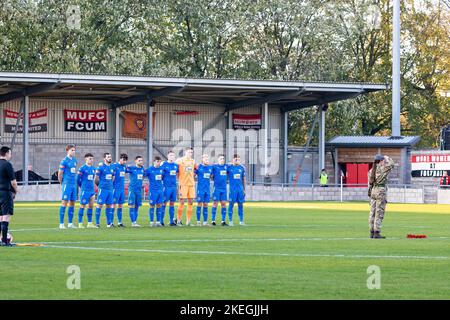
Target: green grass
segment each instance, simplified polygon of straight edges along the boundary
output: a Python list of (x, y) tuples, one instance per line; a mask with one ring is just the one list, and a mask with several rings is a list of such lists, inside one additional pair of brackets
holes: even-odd
[[(2, 279), (9, 279), (0, 283), (0, 289), (7, 289), (7, 299), (328, 299), (450, 299), (450, 206), (438, 205), (388, 205), (383, 230), (388, 240), (372, 240), (368, 238), (368, 203), (338, 203), (326, 202), (276, 203), (246, 203), (246, 226), (224, 227), (185, 227), (106, 229), (58, 230), (58, 203), (17, 203), (11, 227), (15, 243), (45, 243), (45, 247), (28, 247), (0, 248), (0, 262), (2, 266)], [(69, 265), (78, 265), (81, 270), (81, 290), (66, 289), (67, 269)], [(368, 290), (366, 283), (368, 278), (367, 267), (375, 264), (381, 268), (381, 289)], [(140, 210), (139, 222), (144, 226), (148, 224), (147, 206)], [(426, 234), (429, 239), (406, 239), (407, 233)], [(124, 211), (125, 223), (129, 221), (127, 207)]]

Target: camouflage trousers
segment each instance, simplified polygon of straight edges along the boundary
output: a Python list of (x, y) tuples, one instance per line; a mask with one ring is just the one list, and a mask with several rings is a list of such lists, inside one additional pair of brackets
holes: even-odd
[(374, 187), (372, 190), (370, 203), (369, 226), (370, 230), (381, 231), (382, 222), (385, 214), (386, 203), (387, 203), (386, 189), (382, 187)]

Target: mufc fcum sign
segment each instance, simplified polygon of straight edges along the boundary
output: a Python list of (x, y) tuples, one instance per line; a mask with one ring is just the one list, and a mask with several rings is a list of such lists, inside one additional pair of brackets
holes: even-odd
[[(47, 109), (42, 109), (29, 113), (29, 133), (38, 132), (47, 132), (48, 122), (48, 113)], [(16, 128), (17, 121), (19, 113), (11, 110), (5, 109), (4, 112), (4, 120), (5, 118), (4, 127), (4, 133), (14, 133)], [(21, 114), (17, 130), (18, 134), (23, 132), (23, 114)]]
[(411, 173), (412, 177), (441, 177), (445, 171), (450, 171), (450, 154), (419, 154), (411, 156)]
[(74, 110), (64, 109), (65, 123), (65, 131), (88, 132), (107, 132), (107, 109), (97, 110)]

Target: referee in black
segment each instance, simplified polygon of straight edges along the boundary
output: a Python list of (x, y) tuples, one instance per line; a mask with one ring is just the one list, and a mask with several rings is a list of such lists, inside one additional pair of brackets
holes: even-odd
[(1, 236), (2, 234), (1, 243), (2, 246), (13, 246), (7, 239), (9, 225), (11, 217), (13, 214), (13, 208), (14, 206), (13, 201), (18, 190), (17, 186), (17, 182), (15, 177), (14, 170), (10, 162), (12, 152), (9, 147), (4, 146), (0, 148), (0, 214)]

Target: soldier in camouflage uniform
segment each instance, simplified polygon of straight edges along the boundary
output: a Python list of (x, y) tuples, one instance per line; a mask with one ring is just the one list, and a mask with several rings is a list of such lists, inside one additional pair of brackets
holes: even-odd
[(387, 204), (386, 184), (387, 178), (394, 166), (394, 161), (386, 155), (384, 156), (379, 154), (375, 156), (373, 167), (369, 172), (369, 188), (368, 195), (370, 198), (370, 213), (369, 218), (370, 238), (380, 239), (384, 239), (385, 237), (381, 235), (381, 227), (385, 212), (386, 202)]

